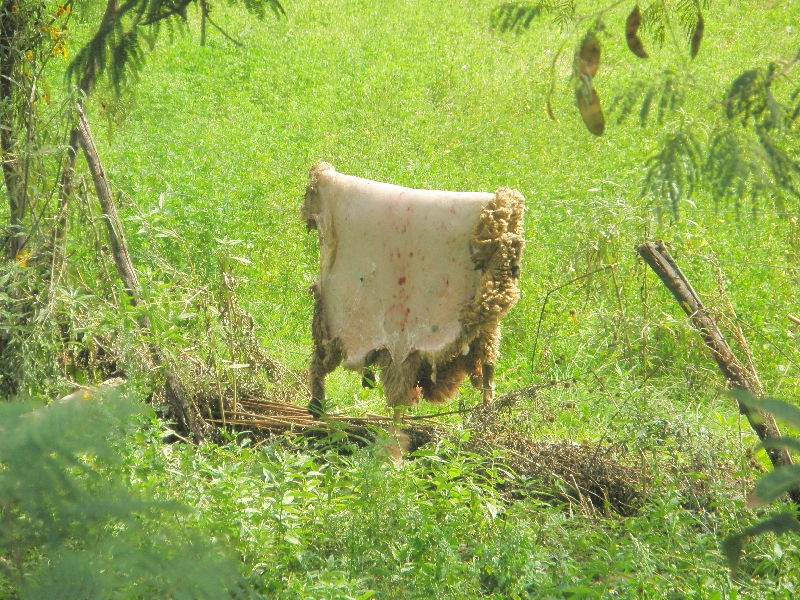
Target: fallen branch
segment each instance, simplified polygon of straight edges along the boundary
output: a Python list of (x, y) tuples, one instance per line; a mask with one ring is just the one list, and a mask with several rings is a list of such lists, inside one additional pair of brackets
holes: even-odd
[[(638, 245), (636, 250), (672, 293), (699, 333), (729, 384), (731, 388), (744, 390), (755, 396), (759, 386), (752, 380), (751, 375), (733, 353), (711, 314), (707, 311), (700, 298), (667, 250), (664, 242), (660, 240), (654, 243), (649, 242)], [(751, 427), (762, 441), (772, 438), (780, 438), (781, 434), (773, 415), (753, 409), (742, 403), (737, 401), (740, 412), (746, 417)], [(793, 462), (789, 452), (783, 448), (770, 448), (766, 450), (774, 467), (791, 466)], [(800, 490), (794, 490), (789, 494), (793, 502), (800, 505)]]
[[(110, 186), (101, 162), (82, 106), (78, 102), (79, 124), (79, 141), (85, 157), (106, 222), (114, 263), (133, 305), (137, 304), (141, 298), (141, 287), (132, 262), (125, 238), (122, 224), (117, 213)], [(194, 441), (200, 443), (211, 434), (211, 428), (204, 420), (186, 393), (177, 375), (167, 369), (165, 381), (165, 397), (182, 432), (194, 434)], [(152, 343), (145, 361), (153, 370), (164, 367), (165, 363), (162, 351), (158, 345)], [(151, 323), (149, 317), (143, 316), (139, 321), (140, 328), (149, 332)]]
[(82, 106), (78, 102), (77, 107), (79, 115), (79, 141), (84, 153), (88, 167), (92, 176), (96, 192), (104, 215), (113, 257), (118, 272), (131, 298), (131, 304), (136, 305), (141, 295), (141, 287), (134, 269), (128, 249), (121, 222), (118, 215), (111, 192), (110, 186), (104, 171)]

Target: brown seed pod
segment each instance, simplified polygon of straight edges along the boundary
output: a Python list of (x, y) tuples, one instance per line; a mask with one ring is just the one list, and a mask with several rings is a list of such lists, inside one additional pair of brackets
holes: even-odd
[(584, 122), (591, 133), (597, 136), (601, 136), (604, 132), (605, 122), (598, 94), (592, 85), (590, 77), (581, 76), (575, 88), (575, 96), (577, 105)]
[(698, 8), (698, 19), (693, 33), (691, 39), (690, 54), (692, 59), (694, 59), (698, 53), (704, 33), (704, 20), (701, 12)]
[(559, 122), (555, 115), (552, 106), (551, 99), (548, 94), (546, 105), (547, 111), (549, 118), (555, 122)]
[(584, 38), (579, 49), (577, 59), (577, 67), (579, 73), (593, 78), (596, 74), (599, 68), (600, 56), (601, 51), (599, 42), (593, 30), (590, 30)]
[(644, 59), (648, 58), (648, 54), (644, 48), (643, 42), (638, 36), (638, 30), (641, 24), (641, 15), (638, 3), (627, 18), (625, 32), (627, 44), (632, 53), (639, 57)]

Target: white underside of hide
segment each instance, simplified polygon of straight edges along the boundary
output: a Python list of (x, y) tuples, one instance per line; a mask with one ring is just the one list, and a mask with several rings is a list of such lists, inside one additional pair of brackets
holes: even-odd
[(314, 217), (320, 240), (321, 270), (317, 281), (328, 337), (342, 339), (345, 353), (345, 367), (355, 369), (363, 366), (367, 353), (374, 349), (387, 348), (394, 362), (400, 363), (414, 350), (433, 354), (455, 341), (460, 331), (459, 308), (475, 295), (481, 275), (471, 260), (470, 237), (484, 207), (495, 198), (493, 194), (417, 190), (341, 174), (332, 169), (319, 173), (314, 187), (316, 194)]

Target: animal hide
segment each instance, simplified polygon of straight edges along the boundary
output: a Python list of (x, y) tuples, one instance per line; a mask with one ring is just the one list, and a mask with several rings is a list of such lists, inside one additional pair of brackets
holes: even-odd
[(324, 376), (343, 362), (345, 368), (363, 372), (372, 367), (379, 367), (388, 406), (410, 405), (421, 396), (437, 403), (452, 398), (462, 380), (469, 374), (474, 385), (484, 387), (484, 398), (491, 398), (493, 367), (498, 351), (500, 320), (519, 298), (517, 283), (523, 241), (522, 234), (524, 199), (514, 190), (502, 187), (495, 194), (416, 190), (341, 174), (326, 162), (313, 166), (300, 216), (310, 229), (317, 229), (320, 249), (320, 275), (308, 290), (316, 297), (312, 330), (314, 346), (310, 371), (311, 392), (318, 409), (324, 398)]

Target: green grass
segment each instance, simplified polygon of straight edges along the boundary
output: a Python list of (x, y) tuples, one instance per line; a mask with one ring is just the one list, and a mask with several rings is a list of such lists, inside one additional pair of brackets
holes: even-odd
[[(669, 293), (637, 258), (633, 244), (661, 237), (672, 243), (677, 261), (707, 303), (726, 314), (713, 269), (718, 261), (730, 301), (740, 319), (767, 392), (796, 399), (800, 377), (795, 329), (784, 316), (795, 311), (800, 247), (797, 205), (788, 219), (764, 203), (758, 217), (736, 216), (730, 207), (717, 211), (705, 192), (683, 207), (682, 220), (656, 220), (651, 199), (639, 197), (646, 161), (667, 127), (694, 118), (706, 132), (715, 118), (709, 107), (741, 71), (796, 52), (799, 10), (795, 3), (714, 2), (706, 15), (706, 40), (691, 69), (698, 82), (687, 97), (686, 109), (640, 129), (634, 117), (618, 125), (612, 112), (604, 138), (589, 136), (572, 103), (569, 50), (558, 63), (553, 123), (544, 110), (550, 60), (561, 38), (545, 18), (523, 35), (498, 34), (487, 26), (495, 2), (325, 1), (287, 3), (288, 20), (263, 22), (220, 8), (216, 20), (245, 43), (239, 49), (211, 29), (207, 48), (199, 47), (193, 14), (189, 34), (157, 47), (140, 79), (124, 101), (125, 116), (106, 137), (97, 103), (89, 104), (102, 158), (114, 186), (128, 194), (121, 207), (135, 261), (157, 302), (155, 329), (167, 341), (181, 341), (198, 317), (178, 318), (197, 287), (213, 281), (218, 251), (237, 256), (243, 302), (256, 318), (259, 340), (268, 351), (293, 369), (304, 369), (310, 348), (311, 298), (304, 292), (318, 271), (317, 243), (297, 216), (309, 167), (319, 160), (331, 161), (339, 171), (413, 187), (489, 191), (509, 184), (528, 198), (521, 300), (506, 320), (497, 383), (500, 394), (531, 383), (576, 378), (576, 384), (541, 392), (538, 405), (522, 406), (518, 422), (537, 439), (625, 443), (637, 461), (641, 455), (657, 482), (639, 516), (626, 519), (590, 517), (530, 500), (507, 504), (481, 480), (471, 457), (413, 461), (395, 470), (365, 450), (343, 458), (281, 441), (258, 448), (164, 446), (143, 440), (132, 445), (132, 478), (161, 497), (181, 499), (197, 509), (189, 521), (233, 542), (244, 565), (270, 597), (325, 598), (374, 597), (692, 598), (789, 597), (800, 560), (797, 539), (765, 537), (747, 548), (746, 578), (732, 583), (718, 547), (722, 537), (757, 518), (742, 503), (754, 477), (744, 452), (756, 442), (745, 425), (740, 437), (736, 410), (710, 357)], [(677, 60), (670, 48), (652, 48), (650, 62), (639, 61), (623, 46), (624, 9), (608, 20), (600, 72), (595, 81), (607, 110), (616, 94), (639, 78), (651, 77)], [(340, 411), (381, 411), (380, 395), (362, 391), (352, 373), (331, 375), (329, 392)], [(172, 227), (153, 240), (142, 232), (136, 206), (152, 224)], [(185, 277), (160, 273), (156, 256), (166, 257)], [(686, 478), (707, 482), (707, 497), (698, 501)], [(547, 292), (593, 270), (598, 272), (560, 289), (543, 305)], [(463, 388), (464, 403), (477, 402), (476, 392)]]

